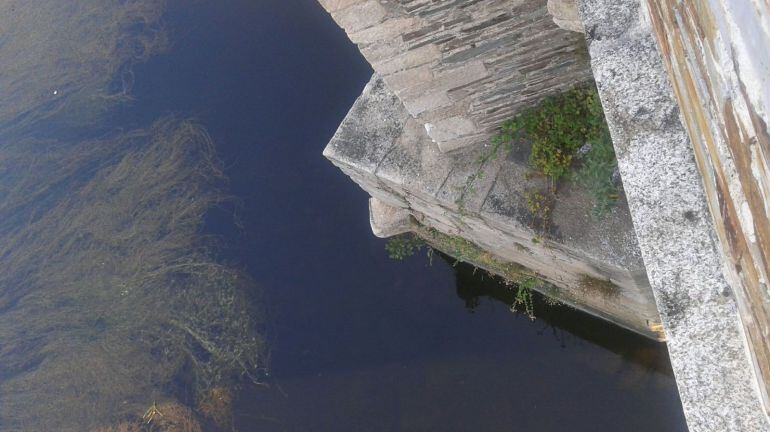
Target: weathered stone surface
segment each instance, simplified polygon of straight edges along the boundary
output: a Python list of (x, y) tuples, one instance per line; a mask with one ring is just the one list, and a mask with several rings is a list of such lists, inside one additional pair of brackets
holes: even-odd
[(556, 25), (563, 29), (576, 32), (585, 33), (582, 22), (579, 16), (578, 9), (577, 0), (548, 0), (547, 5), (547, 9), (553, 20)]
[[(767, 288), (770, 251), (770, 132), (770, 56), (770, 5), (764, 0), (686, 2), (677, 0), (548, 0), (466, 0), (319, 0), (344, 28), (382, 77), (373, 79), (323, 153), (372, 195), (370, 218), (375, 235), (386, 236), (412, 229), (437, 246), (451, 247), (459, 237), (470, 240), (476, 253), (470, 262), (508, 277), (513, 273), (548, 279), (548, 294), (583, 310), (652, 337), (660, 337), (662, 317), (685, 412), (691, 431), (769, 431), (766, 382), (770, 374), (770, 293)], [(611, 130), (629, 203), (600, 224), (590, 218), (587, 194), (573, 186), (562, 187), (553, 214), (553, 225), (542, 242), (533, 242), (536, 219), (526, 204), (529, 191), (546, 186), (541, 179), (527, 177), (526, 149), (516, 149), (505, 157), (487, 158), (489, 135), (522, 107), (591, 79), (583, 58), (581, 37), (553, 25), (585, 32), (590, 45), (591, 62)], [(666, 65), (674, 87), (673, 93), (662, 64)], [(656, 49), (654, 32), (664, 57)]]
[(329, 12), (335, 12), (366, 1), (367, 0), (318, 0), (321, 5)]
[[(479, 163), (480, 157), (491, 151), (491, 146), (478, 146), (443, 154), (431, 140), (420, 121), (412, 118), (380, 78), (374, 76), (323, 153), (327, 157), (373, 196), (387, 205), (405, 210), (422, 229), (432, 228), (449, 235), (462, 237), (503, 261), (522, 265), (559, 288), (552, 294), (566, 303), (650, 337), (659, 338), (659, 320), (636, 241), (627, 208), (622, 204), (599, 223), (591, 217), (591, 201), (584, 191), (573, 187), (559, 190), (559, 203), (553, 208), (553, 229), (537, 242), (532, 241), (542, 235), (532, 228), (533, 216), (527, 208), (525, 196), (528, 190), (545, 187), (545, 179), (528, 177), (529, 168), (521, 150)], [(618, 287), (603, 293), (597, 287)]]
[(374, 235), (381, 238), (386, 238), (395, 236), (409, 232), (414, 230), (414, 222), (412, 217), (408, 210), (400, 207), (393, 207), (375, 198), (370, 198), (369, 203), (370, 224)]
[[(328, 10), (410, 112), (424, 124), (431, 124), (432, 136), (441, 151), (448, 152), (467, 146), (485, 144), (503, 120), (510, 118), (523, 106), (532, 105), (546, 96), (589, 81), (591, 77), (582, 36), (556, 27), (546, 9), (546, 0), (475, 0), (471, 1), (359, 0), (322, 0), (321, 4)], [(459, 129), (449, 118), (463, 125)]]
[(611, 131), (637, 236), (647, 271), (666, 331), (668, 347), (690, 431), (766, 431), (770, 429), (740, 320), (734, 291), (725, 279), (715, 228), (708, 214), (707, 200), (691, 143), (680, 119), (680, 114), (650, 27), (648, 11), (640, 7), (639, 0), (581, 0), (580, 12), (587, 31), (592, 67)]
[(742, 321), (759, 375), (766, 411), (770, 381), (770, 295), (767, 288), (770, 256), (770, 138), (767, 128), (770, 118), (767, 109), (770, 97), (770, 3), (755, 1), (723, 1), (683, 2), (668, 0), (653, 0), (649, 2), (654, 31), (691, 139), (695, 147), (695, 157), (702, 175), (709, 207), (723, 251), (726, 273), (737, 299)]
[(352, 33), (369, 28), (383, 21), (387, 14), (387, 10), (376, 0), (366, 0), (345, 8), (340, 9), (336, 12), (331, 14), (341, 27)]

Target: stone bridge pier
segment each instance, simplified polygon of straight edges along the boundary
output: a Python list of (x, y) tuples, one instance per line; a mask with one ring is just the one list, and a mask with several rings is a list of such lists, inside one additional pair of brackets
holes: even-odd
[[(579, 309), (667, 344), (690, 431), (770, 431), (767, 388), (770, 381), (770, 294), (768, 287), (770, 244), (770, 3), (760, 0), (318, 0), (371, 63), (375, 74), (325, 150), (323, 154), (371, 195), (370, 218), (374, 234), (385, 237), (412, 231), (436, 248), (515, 282), (536, 278), (543, 281), (537, 289)], [(553, 228), (544, 237), (532, 227), (535, 216), (526, 204), (530, 191), (547, 186), (544, 179), (530, 176), (526, 145), (499, 156), (490, 141), (504, 120), (556, 93), (596, 83), (618, 159), (623, 195), (616, 208), (600, 222), (591, 216), (591, 196), (577, 185), (561, 186), (552, 210)]]

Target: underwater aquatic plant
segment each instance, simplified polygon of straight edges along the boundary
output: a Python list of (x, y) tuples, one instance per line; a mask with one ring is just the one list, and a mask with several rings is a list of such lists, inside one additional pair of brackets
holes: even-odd
[(205, 214), (228, 198), (224, 177), (211, 140), (202, 125), (169, 116), (133, 130), (109, 129), (95, 122), (101, 114), (130, 98), (131, 66), (166, 46), (166, 33), (159, 26), (164, 0), (0, 1), (0, 97), (0, 261), (0, 423), (3, 431), (86, 431), (115, 425), (116, 430), (130, 430), (155, 399), (161, 412), (184, 412), (215, 388), (227, 388), (244, 377), (259, 382), (268, 364), (262, 312), (254, 283), (244, 272), (219, 262), (214, 242), (203, 232)]
[[(222, 175), (209, 137), (198, 124), (166, 117), (149, 128), (69, 145), (52, 142), (1, 149), (0, 172), (25, 172), (19, 176), (0, 177), (0, 263), (4, 270), (0, 276), (0, 377), (0, 415), (10, 430), (64, 430), (53, 425), (100, 426), (140, 410), (153, 398), (194, 395), (173, 395), (174, 383), (182, 380), (199, 395), (216, 386), (227, 385), (243, 374), (257, 381), (268, 363), (265, 343), (259, 331), (263, 315), (245, 295), (256, 290), (247, 275), (219, 263), (201, 230), (206, 211), (227, 197), (221, 189)], [(38, 428), (21, 427), (30, 424), (46, 426)]]
[(71, 1), (49, 0), (5, 0), (0, 3), (0, 26), (2, 33), (0, 40), (0, 86), (3, 102), (0, 106), (0, 132), (10, 128), (31, 130), (33, 126), (39, 127), (41, 121), (57, 115), (70, 121), (87, 122), (95, 114), (129, 98), (131, 64), (145, 60), (168, 46), (168, 36), (160, 24), (166, 0), (83, 0)]

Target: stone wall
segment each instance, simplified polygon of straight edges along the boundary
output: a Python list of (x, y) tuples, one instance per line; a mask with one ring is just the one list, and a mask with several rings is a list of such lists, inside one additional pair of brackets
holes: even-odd
[[(682, 117), (654, 38), (649, 11), (637, 0), (581, 0), (580, 12), (585, 26), (592, 66), (612, 136), (638, 240), (666, 333), (668, 349), (690, 431), (768, 431), (770, 427), (739, 315), (740, 293), (725, 279), (719, 237), (709, 212), (709, 200), (696, 160), (703, 149), (693, 145), (682, 123)], [(673, 2), (652, 0), (653, 4), (667, 9), (654, 8), (651, 15), (658, 21), (668, 12), (683, 11), (678, 5), (703, 6), (704, 2)], [(675, 26), (670, 22), (664, 37), (678, 38), (681, 30), (691, 42), (700, 31), (687, 33), (684, 25)], [(684, 100), (683, 108), (692, 109), (701, 100)], [(664, 51), (667, 61), (680, 62), (686, 60)], [(706, 190), (714, 184), (706, 170)], [(689, 84), (705, 85), (704, 76)], [(683, 113), (685, 118), (701, 111)], [(688, 17), (677, 14), (677, 21)]]
[[(558, 204), (553, 205), (552, 224), (549, 233), (540, 233), (533, 226), (533, 215), (527, 207), (526, 191), (545, 187), (548, 180), (531, 176), (527, 161), (528, 148), (518, 148), (506, 155), (484, 158), (490, 147), (474, 147), (443, 154), (428, 136), (420, 121), (414, 119), (381, 78), (375, 76), (355, 104), (324, 152), (325, 156), (375, 198), (372, 208), (373, 231), (387, 237), (407, 229), (417, 232), (430, 241), (430, 230), (468, 241), (490, 259), (466, 259), (473, 263), (510, 279), (534, 276), (549, 282), (547, 294), (575, 307), (652, 338), (662, 339), (660, 321), (646, 277), (627, 207), (622, 203), (600, 222), (591, 215), (591, 198), (585, 191), (571, 185), (559, 191)], [(377, 216), (397, 220), (390, 225), (378, 223)], [(445, 251), (456, 256), (463, 255), (463, 251)], [(505, 271), (489, 262), (502, 262)], [(403, 223), (405, 216), (412, 222)]]
[(694, 147), (696, 160), (702, 176), (710, 210), (722, 248), (726, 273), (739, 305), (743, 323), (758, 372), (766, 409), (768, 405), (767, 387), (770, 383), (770, 345), (766, 337), (770, 334), (770, 294), (768, 290), (770, 250), (770, 138), (767, 127), (770, 120), (770, 28), (770, 6), (767, 2), (746, 0), (726, 2), (717, 1), (685, 2), (670, 0), (649, 0), (650, 10), (656, 37)]
[(319, 0), (337, 22), (343, 28), (413, 117), (417, 118), (427, 131), (430, 138), (445, 152), (473, 144), (486, 143), (502, 121), (511, 117), (523, 106), (534, 104), (545, 96), (591, 80), (582, 35), (563, 30), (556, 26), (547, 11), (545, 0), (388, 0)]
[[(377, 72), (323, 153), (370, 194), (370, 217), (375, 234), (385, 237), (412, 230), (443, 251), (514, 281), (537, 277), (550, 282), (538, 288), (565, 303), (645, 335), (666, 340), (690, 431), (770, 431), (767, 410), (767, 384), (770, 380), (768, 260), (770, 248), (769, 163), (770, 63), (770, 7), (765, 0), (708, 0), (693, 2), (674, 0), (554, 0), (544, 1), (490, 0), (319, 0), (348, 33)], [(627, 197), (604, 221), (591, 218), (588, 194), (573, 184), (562, 185), (553, 204), (553, 223), (546, 233), (535, 228), (539, 219), (526, 204), (529, 193), (546, 187), (545, 180), (529, 174), (526, 145), (499, 155), (488, 139), (502, 121), (548, 94), (590, 81), (592, 75), (584, 61), (582, 36), (588, 41), (591, 66), (608, 120)], [(552, 21), (577, 32), (561, 31)]]

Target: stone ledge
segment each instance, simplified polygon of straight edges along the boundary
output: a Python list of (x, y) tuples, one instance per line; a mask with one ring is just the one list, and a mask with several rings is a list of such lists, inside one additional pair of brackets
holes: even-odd
[(762, 405), (734, 297), (722, 273), (722, 264), (713, 223), (709, 217), (701, 176), (696, 166), (693, 148), (680, 119), (678, 108), (651, 31), (647, 13), (638, 0), (581, 0), (580, 11), (586, 28), (592, 67), (613, 139), (635, 229), (647, 271), (666, 331), (669, 352), (690, 431), (768, 431), (770, 427)]
[[(660, 339), (659, 319), (645, 274), (627, 208), (622, 203), (598, 224), (591, 216), (592, 201), (586, 192), (570, 185), (559, 190), (559, 203), (553, 207), (553, 231), (538, 234), (532, 227), (533, 218), (526, 205), (526, 190), (546, 187), (547, 179), (528, 176), (530, 172), (526, 159), (526, 149), (519, 149), (506, 155), (501, 152), (496, 158), (486, 158), (492, 146), (470, 148), (443, 154), (428, 136), (420, 121), (413, 119), (380, 77), (375, 76), (358, 99), (323, 154), (376, 199), (389, 206), (406, 210), (418, 224), (445, 234), (463, 238), (504, 261), (522, 266), (560, 289), (560, 299), (603, 318), (652, 338)], [(598, 295), (590, 290), (586, 280), (602, 281), (618, 287), (617, 295), (610, 297)]]
[(723, 253), (724, 273), (736, 297), (741, 318), (760, 380), (766, 411), (770, 411), (768, 388), (770, 381), (770, 293), (766, 284), (770, 277), (770, 167), (770, 132), (766, 129), (770, 121), (770, 113), (762, 106), (770, 103), (770, 55), (770, 3), (763, 4), (746, 1), (696, 3), (673, 0), (649, 0), (653, 28), (686, 125), (694, 147), (696, 159)]

